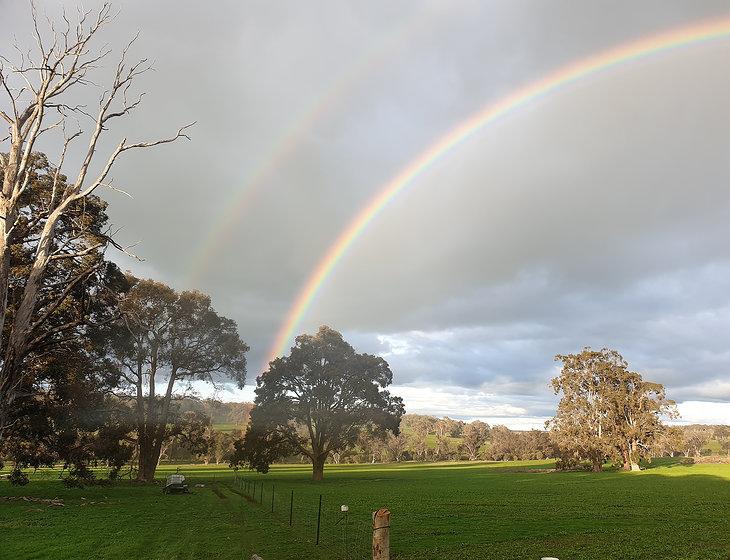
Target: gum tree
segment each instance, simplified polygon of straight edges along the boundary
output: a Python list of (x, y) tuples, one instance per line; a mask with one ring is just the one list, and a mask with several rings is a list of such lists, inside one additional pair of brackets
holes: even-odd
[(462, 444), (469, 456), (469, 460), (473, 461), (478, 458), (480, 449), (488, 440), (490, 432), (489, 424), (476, 420), (465, 425), (462, 432)]
[(109, 354), (121, 378), (124, 392), (121, 396), (130, 406), (139, 459), (138, 480), (152, 482), (164, 442), (178, 433), (178, 416), (175, 404), (180, 389), (195, 380), (213, 383), (217, 380), (230, 379), (243, 388), (246, 371), (246, 353), (249, 348), (241, 339), (234, 321), (218, 314), (212, 307), (210, 297), (197, 291), (178, 292), (163, 283), (150, 280), (129, 279), (133, 286), (120, 304), (124, 319), (117, 331), (117, 336), (109, 347)]
[(299, 452), (312, 460), (314, 480), (322, 480), (326, 459), (333, 453), (354, 445), (363, 427), (367, 426), (373, 430), (398, 432), (400, 419), (404, 412), (403, 399), (391, 395), (385, 388), (392, 383), (392, 373), (385, 359), (373, 355), (356, 353), (352, 346), (345, 341), (340, 333), (323, 325), (315, 335), (302, 335), (298, 336), (289, 356), (278, 358), (269, 364), (269, 370), (261, 375), (257, 382), (255, 405), (244, 441), (238, 442), (233, 464), (247, 463), (261, 472), (267, 472), (270, 464), (280, 458)]
[(640, 459), (648, 456), (665, 428), (661, 417), (676, 417), (674, 402), (667, 399), (662, 384), (644, 381), (641, 375), (628, 369), (628, 363), (617, 351), (604, 348), (598, 352), (586, 347), (581, 353), (556, 356), (556, 361), (561, 361), (563, 365), (560, 375), (551, 381), (556, 394), (562, 394), (556, 415), (548, 424), (554, 441), (560, 450), (562, 462), (567, 466), (585, 460), (590, 461), (594, 471), (600, 471), (605, 460), (610, 457), (622, 464), (625, 470), (636, 469)]
[[(187, 138), (184, 127), (167, 139), (131, 142), (124, 138), (97, 162), (101, 139), (117, 119), (127, 116), (141, 104), (142, 94), (134, 95), (131, 88), (136, 79), (150, 69), (147, 60), (129, 63), (128, 54), (134, 39), (122, 49), (106, 87), (99, 88), (102, 93), (96, 108), (89, 108), (80, 101), (101, 83), (98, 73), (112, 52), (105, 45), (96, 46), (99, 33), (114, 19), (108, 3), (96, 12), (79, 10), (75, 23), (64, 13), (60, 21), (43, 20), (32, 5), (34, 49), (27, 50), (18, 44), (0, 52), (0, 121), (5, 123), (7, 132), (0, 132), (0, 167), (2, 174), (0, 193), (0, 388), (0, 442), (19, 390), (26, 382), (23, 361), (34, 350), (37, 326), (49, 320), (46, 310), (62, 304), (66, 296), (81, 280), (75, 277), (68, 280), (53, 302), (40, 301), (49, 284), (49, 267), (61, 260), (80, 260), (106, 245), (112, 239), (108, 235), (85, 247), (59, 239), (62, 221), (103, 188), (113, 188), (110, 173), (117, 159), (126, 152)], [(37, 145), (40, 139), (53, 138), (60, 148), (50, 186), (51, 194), (42, 205), (33, 206), (31, 214), (24, 214), (23, 203), (36, 187), (33, 162), (37, 157)], [(13, 271), (13, 248), (16, 244), (25, 220), (38, 231), (27, 268)], [(80, 163), (70, 170), (66, 162), (66, 155), (82, 142), (86, 144), (72, 159)], [(73, 240), (83, 237), (89, 232), (83, 221), (77, 222)], [(11, 296), (17, 302), (10, 313), (9, 305)]]

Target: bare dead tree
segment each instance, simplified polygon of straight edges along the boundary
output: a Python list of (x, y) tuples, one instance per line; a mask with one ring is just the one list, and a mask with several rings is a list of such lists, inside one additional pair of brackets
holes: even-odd
[[(0, 330), (0, 443), (7, 416), (23, 378), (22, 362), (37, 341), (36, 333), (73, 288), (74, 278), (70, 282), (68, 291), (61, 291), (55, 302), (43, 302), (43, 309), (39, 310), (39, 294), (43, 287), (49, 265), (58, 259), (80, 259), (108, 242), (125, 251), (108, 236), (82, 248), (72, 243), (59, 243), (56, 235), (59, 222), (71, 208), (90, 197), (101, 187), (115, 189), (108, 178), (113, 165), (124, 152), (174, 142), (181, 138), (188, 138), (186, 131), (193, 123), (182, 127), (169, 137), (150, 141), (130, 142), (124, 137), (110, 153), (96, 175), (89, 174), (97, 154), (99, 141), (113, 120), (128, 115), (141, 104), (144, 93), (130, 97), (130, 89), (135, 79), (152, 68), (146, 59), (131, 63), (127, 60), (136, 36), (123, 49), (116, 65), (112, 82), (100, 97), (98, 107), (94, 114), (72, 100), (81, 90), (95, 86), (90, 77), (112, 53), (106, 46), (94, 47), (98, 35), (114, 18), (110, 4), (104, 4), (98, 12), (79, 10), (74, 24), (64, 12), (59, 23), (42, 17), (31, 3), (35, 47), (26, 53), (16, 43), (14, 59), (0, 53), (0, 94), (4, 94), (5, 101), (0, 107), (0, 117), (7, 123), (7, 136), (0, 134), (0, 171), (2, 178), (0, 197)], [(18, 233), (20, 202), (27, 190), (33, 188), (31, 163), (38, 139), (53, 130), (63, 138), (50, 200), (30, 221), (41, 226), (31, 263), (25, 274), (20, 301), (12, 314), (8, 314), (8, 291), (13, 280), (11, 266), (11, 249)], [(64, 171), (64, 162), (70, 146), (84, 138), (89, 139), (76, 172), (71, 174)], [(85, 132), (80, 125), (81, 120), (92, 123)], [(78, 277), (88, 274), (89, 270), (82, 270)], [(64, 324), (53, 328), (63, 330)], [(79, 235), (85, 234), (81, 225)], [(63, 180), (75, 176), (74, 181)]]

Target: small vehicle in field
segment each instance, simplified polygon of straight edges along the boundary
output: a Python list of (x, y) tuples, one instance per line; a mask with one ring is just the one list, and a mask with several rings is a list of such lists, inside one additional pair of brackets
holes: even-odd
[(163, 489), (163, 493), (167, 494), (170, 493), (189, 493), (189, 489), (184, 475), (179, 474), (172, 474), (167, 477), (165, 486)]

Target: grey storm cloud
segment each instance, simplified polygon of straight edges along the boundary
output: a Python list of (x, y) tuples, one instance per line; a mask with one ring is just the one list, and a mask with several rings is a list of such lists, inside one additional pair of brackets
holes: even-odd
[[(533, 102), (483, 130), (437, 162), (387, 206), (345, 255), (298, 326), (299, 333), (326, 323), (342, 331), (359, 348), (388, 357), (398, 387), (421, 410), (469, 417), (542, 419), (555, 407), (547, 382), (557, 369), (552, 356), (590, 346), (619, 348), (634, 367), (667, 385), (670, 397), (688, 401), (730, 402), (728, 335), (730, 331), (730, 156), (726, 133), (730, 128), (730, 39), (661, 53), (602, 72)], [(147, 92), (142, 110), (110, 132), (109, 143), (125, 134), (134, 139), (160, 136), (196, 120), (191, 141), (128, 157), (115, 169), (116, 182), (134, 195), (132, 200), (109, 192), (110, 214), (124, 242), (138, 241), (142, 264), (114, 256), (123, 266), (182, 288), (198, 288), (211, 294), (219, 310), (235, 319), (251, 347), (252, 379), (299, 290), (337, 235), (392, 176), (442, 135), (479, 108), (565, 64), (619, 44), (671, 28), (730, 16), (727, 2), (352, 2), (197, 2), (125, 0), (103, 39), (117, 50), (139, 30), (133, 53), (154, 59), (155, 71), (142, 77), (138, 88)], [(29, 9), (26, 3), (4, 0), (0, 33), (28, 43)], [(237, 219), (201, 258), (200, 253), (232, 212)], [(50, 16), (75, 2), (37, 2)]]

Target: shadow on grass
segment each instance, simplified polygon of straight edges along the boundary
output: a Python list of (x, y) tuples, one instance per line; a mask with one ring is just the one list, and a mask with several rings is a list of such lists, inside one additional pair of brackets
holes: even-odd
[(642, 463), (642, 469), (649, 470), (660, 468), (687, 467), (694, 465), (695, 463), (694, 458), (680, 457), (664, 457), (654, 459), (649, 463)]

